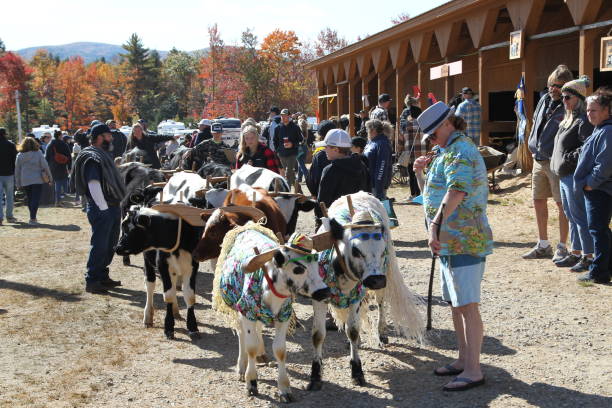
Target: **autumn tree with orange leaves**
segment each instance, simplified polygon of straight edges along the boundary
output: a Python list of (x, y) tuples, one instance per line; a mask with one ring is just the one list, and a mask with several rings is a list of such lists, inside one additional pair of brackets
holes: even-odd
[(92, 84), (88, 82), (87, 71), (82, 57), (74, 57), (66, 61), (62, 62), (58, 67), (55, 85), (57, 96), (55, 103), (56, 108), (60, 113), (62, 119), (60, 124), (69, 129), (73, 129), (77, 125), (84, 125), (89, 123), (94, 105), (96, 94), (96, 90)]

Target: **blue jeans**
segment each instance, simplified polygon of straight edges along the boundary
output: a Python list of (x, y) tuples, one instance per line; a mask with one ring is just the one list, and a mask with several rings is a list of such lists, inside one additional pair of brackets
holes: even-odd
[(28, 207), (30, 216), (30, 220), (35, 220), (37, 217), (37, 213), (40, 203), (42, 188), (43, 184), (33, 184), (24, 187), (28, 201)]
[(108, 267), (112, 261), (114, 254), (114, 250), (119, 238), (120, 224), (120, 208), (117, 206), (110, 206), (107, 210), (102, 211), (93, 203), (89, 202), (87, 209), (87, 214), (88, 220), (92, 228), (91, 247), (89, 257), (87, 264), (87, 271), (85, 276), (86, 282), (100, 282), (109, 278), (109, 272)]
[(68, 182), (68, 178), (65, 179), (55, 180), (54, 181), (55, 197), (55, 201), (56, 203), (60, 202), (62, 195), (63, 194), (67, 194), (69, 189)]
[(574, 182), (573, 175), (571, 174), (560, 178), (560, 190), (562, 205), (566, 216), (569, 222), (570, 237), (573, 250), (581, 250), (583, 254), (593, 254), (593, 239), (589, 231), (585, 203), (584, 191), (574, 191)]
[(3, 195), (6, 195), (6, 214), (7, 218), (13, 218), (14, 196), (14, 175), (9, 176), (0, 176), (0, 221), (4, 218), (3, 208), (4, 206), (4, 202)]
[(589, 271), (592, 278), (597, 280), (610, 281), (612, 266), (612, 257), (610, 253), (612, 249), (612, 232), (609, 226), (612, 216), (612, 196), (600, 190), (584, 191), (586, 208), (589, 230), (593, 240), (594, 246), (594, 259)]

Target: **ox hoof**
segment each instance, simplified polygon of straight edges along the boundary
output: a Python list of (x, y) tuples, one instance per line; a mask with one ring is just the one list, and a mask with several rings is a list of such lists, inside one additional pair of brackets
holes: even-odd
[(125, 266), (129, 266), (131, 265), (130, 258), (129, 256), (124, 256), (123, 259), (123, 265)]
[(201, 336), (200, 332), (194, 331), (196, 332), (189, 332), (189, 336), (192, 340), (196, 340), (201, 338)]
[(290, 403), (295, 401), (295, 400), (294, 396), (290, 393), (281, 393), (280, 396), (280, 402), (285, 403)]
[(257, 387), (257, 380), (251, 380), (247, 386), (247, 395), (250, 396), (257, 396), (259, 395)]
[(168, 332), (164, 334), (168, 340), (175, 340), (175, 337), (174, 332)]
[(322, 381), (318, 380), (311, 380), (306, 388), (307, 391), (320, 391), (322, 388)]
[(352, 378), (352, 381), (354, 385), (360, 386), (364, 386), (367, 384), (363, 375), (359, 375), (357, 376)]
[(153, 327), (153, 323), (149, 322), (144, 322), (144, 327), (147, 328), (151, 328)]
[(386, 345), (389, 343), (389, 337), (386, 335), (380, 335), (379, 338), (381, 344)]
[(238, 378), (240, 382), (245, 382), (245, 373), (238, 373)]
[(178, 313), (177, 313), (173, 315), (174, 319), (180, 321), (184, 321), (183, 317)]

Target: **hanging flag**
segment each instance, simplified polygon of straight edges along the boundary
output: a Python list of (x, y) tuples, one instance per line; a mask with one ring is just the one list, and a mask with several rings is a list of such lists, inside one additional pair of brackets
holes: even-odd
[(516, 90), (515, 95), (516, 100), (515, 103), (515, 112), (517, 116), (517, 138), (520, 143), (524, 143), (525, 139), (525, 135), (527, 124), (527, 118), (525, 108), (525, 87), (524, 76), (522, 76)]
[(429, 92), (427, 96), (428, 98), (429, 104), (430, 106), (438, 102), (433, 92)]
[(412, 86), (413, 90), (413, 97), (419, 99), (421, 96), (421, 92), (420, 88), (416, 85), (414, 85)]

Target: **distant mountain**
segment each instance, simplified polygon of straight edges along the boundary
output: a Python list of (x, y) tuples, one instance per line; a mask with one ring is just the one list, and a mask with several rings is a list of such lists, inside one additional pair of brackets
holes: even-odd
[[(92, 42), (77, 42), (71, 44), (47, 46), (42, 46), (26, 48), (15, 51), (22, 57), (27, 60), (31, 59), (39, 49), (44, 49), (63, 60), (75, 56), (80, 56), (84, 59), (85, 63), (90, 63), (104, 57), (107, 62), (113, 62), (118, 58), (119, 54), (126, 52), (121, 46), (117, 45)], [(168, 51), (158, 51), (162, 59), (166, 57)]]

